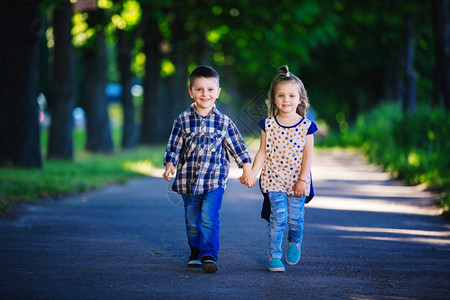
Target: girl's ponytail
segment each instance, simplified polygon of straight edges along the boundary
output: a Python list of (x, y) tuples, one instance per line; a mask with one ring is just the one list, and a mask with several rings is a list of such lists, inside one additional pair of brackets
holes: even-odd
[(280, 67), (279, 66), (278, 70), (280, 73), (287, 77), (289, 77), (290, 76), (289, 69), (287, 65), (285, 65)]

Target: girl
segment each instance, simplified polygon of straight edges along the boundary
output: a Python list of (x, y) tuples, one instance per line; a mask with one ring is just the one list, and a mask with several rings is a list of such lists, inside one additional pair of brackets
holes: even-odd
[[(281, 248), (285, 226), (289, 224), (288, 238), (289, 244), (287, 249), (286, 262), (290, 265), (294, 265), (300, 260), (301, 244), (303, 235), (305, 198), (310, 194), (310, 172), (314, 145), (313, 134), (317, 129), (316, 124), (306, 118), (306, 111), (309, 105), (307, 94), (302, 81), (288, 70), (287, 65), (279, 68), (280, 73), (272, 82), (269, 93), (270, 111), (270, 117), (259, 122), (262, 129), (260, 147), (255, 157), (252, 170), (255, 177), (263, 167), (261, 174), (261, 188), (263, 193), (268, 193), (271, 210), (269, 226), (269, 238), (267, 267), (270, 271), (281, 272), (286, 271), (282, 262), (282, 252)], [(248, 182), (242, 177), (241, 182), (251, 187), (253, 180)]]

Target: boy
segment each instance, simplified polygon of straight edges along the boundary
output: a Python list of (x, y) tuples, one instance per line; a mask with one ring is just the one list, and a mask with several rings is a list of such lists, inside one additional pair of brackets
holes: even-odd
[(204, 272), (213, 273), (218, 270), (219, 230), (219, 213), (225, 188), (227, 183), (230, 165), (228, 152), (233, 156), (238, 166), (243, 168), (243, 177), (250, 181), (252, 180), (251, 159), (244, 142), (235, 124), (215, 107), (215, 101), (219, 96), (221, 89), (219, 85), (219, 75), (214, 69), (208, 66), (199, 66), (190, 74), (190, 87), (188, 91), (194, 102), (189, 109), (180, 114), (175, 120), (164, 158), (165, 171), (162, 177), (171, 182), (169, 175), (175, 175), (175, 165), (177, 169), (175, 180), (172, 189), (182, 195), (184, 201), (186, 230), (191, 253), (188, 265), (194, 267), (202, 265)]

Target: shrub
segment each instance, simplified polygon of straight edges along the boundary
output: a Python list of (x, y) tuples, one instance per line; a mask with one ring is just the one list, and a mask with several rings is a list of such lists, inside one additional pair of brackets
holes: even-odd
[(436, 189), (443, 192), (441, 204), (447, 212), (450, 208), (450, 155), (450, 138), (450, 114), (440, 109), (421, 106), (415, 114), (405, 114), (398, 103), (385, 103), (367, 113), (360, 115), (354, 125), (347, 130), (330, 134), (317, 144), (319, 145), (349, 147), (358, 147), (368, 156), (369, 161), (379, 164), (396, 178), (404, 180), (407, 184), (426, 184), (429, 188)]

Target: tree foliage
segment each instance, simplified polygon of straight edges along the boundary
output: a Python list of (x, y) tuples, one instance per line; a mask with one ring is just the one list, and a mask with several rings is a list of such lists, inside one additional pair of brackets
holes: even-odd
[[(107, 113), (108, 101), (103, 93), (107, 80), (119, 82), (123, 87), (121, 99), (124, 115), (122, 148), (133, 148), (138, 143), (151, 144), (164, 142), (174, 117), (190, 103), (186, 89), (189, 71), (199, 64), (210, 64), (221, 73), (223, 91), (218, 105), (232, 116), (262, 92), (266, 92), (278, 66), (288, 64), (291, 70), (303, 80), (310, 96), (311, 103), (319, 118), (333, 128), (345, 129), (361, 113), (386, 100), (449, 107), (449, 58), (447, 53), (449, 34), (448, 0), (420, 1), (392, 0), (366, 1), (338, 0), (259, 0), (226, 0), (218, 2), (202, 0), (98, 0), (96, 10), (74, 12), (71, 34), (77, 57), (75, 68), (78, 89), (76, 103), (87, 109), (88, 123), (88, 139), (86, 148), (91, 151), (113, 151)], [(19, 30), (19, 16), (3, 8), (16, 1), (2, 1), (2, 49), (0, 63), (4, 64), (8, 57), (7, 46), (16, 40), (26, 40)], [(36, 0), (30, 2), (40, 4), (40, 15), (49, 20), (46, 35), (50, 48), (59, 46), (51, 43), (69, 43), (53, 37), (55, 22), (49, 17), (58, 5), (70, 0)], [(136, 81), (145, 88), (142, 103), (137, 107), (129, 90)], [(29, 68), (21, 70), (29, 83), (36, 74)], [(17, 87), (11, 74), (3, 72), (2, 76)], [(26, 55), (29, 59), (36, 54), (37, 48), (32, 47)], [(1, 132), (5, 132), (11, 124), (3, 122)], [(7, 110), (17, 110), (16, 104), (11, 104)], [(51, 48), (49, 60), (56, 62)], [(6, 40), (7, 30), (14, 39)], [(11, 31), (10, 24), (15, 24), (17, 31)], [(69, 117), (66, 112), (62, 119)], [(56, 109), (53, 114), (61, 114)], [(29, 85), (27, 91), (33, 91)]]

